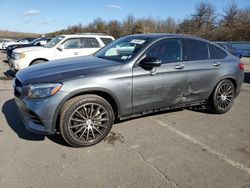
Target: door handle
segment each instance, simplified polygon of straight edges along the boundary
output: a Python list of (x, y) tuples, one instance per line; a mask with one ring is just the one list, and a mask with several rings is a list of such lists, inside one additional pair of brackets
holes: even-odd
[(221, 63), (217, 62), (218, 63), (213, 63), (213, 66), (217, 67), (221, 65)]
[(78, 52), (74, 52), (73, 51), (74, 55), (78, 55), (80, 53)]
[(183, 69), (184, 67), (184, 65), (182, 64), (178, 65), (177, 65), (173, 68), (178, 69)]

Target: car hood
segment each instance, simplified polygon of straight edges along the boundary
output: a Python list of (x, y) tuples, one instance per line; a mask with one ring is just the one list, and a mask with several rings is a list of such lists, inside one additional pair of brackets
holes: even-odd
[(38, 83), (48, 83), (61, 82), (78, 77), (82, 77), (87, 76), (93, 74), (105, 74), (109, 72), (113, 72), (118, 70), (122, 67), (122, 63), (104, 59), (98, 58), (94, 56), (87, 56), (83, 57), (71, 58), (51, 61), (26, 68), (20, 71), (16, 74), (16, 78), (21, 81), (23, 85)]
[(22, 53), (30, 51), (35, 51), (48, 50), (48, 48), (46, 48), (39, 46), (33, 46), (35, 47), (30, 47), (18, 48), (13, 51), (16, 53)]
[(29, 43), (27, 44), (16, 44), (10, 45), (5, 49), (9, 50), (13, 49), (19, 47), (17, 48), (26, 47), (33, 46), (33, 45)]

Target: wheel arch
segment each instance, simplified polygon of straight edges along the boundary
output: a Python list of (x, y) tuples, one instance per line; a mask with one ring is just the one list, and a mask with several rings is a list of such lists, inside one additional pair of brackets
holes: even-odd
[(220, 78), (222, 79), (217, 80), (213, 86), (211, 92), (210, 90), (209, 96), (211, 96), (211, 95), (218, 84), (220, 82), (223, 80), (230, 80), (233, 84), (235, 88), (235, 93), (237, 90), (237, 85), (236, 78), (232, 76), (226, 76), (224, 77)]
[(37, 58), (33, 60), (32, 60), (29, 65), (30, 66), (36, 61), (41, 60), (47, 62), (45, 61), (50, 61), (48, 59), (44, 58)]
[(119, 103), (117, 99), (114, 95), (107, 91), (103, 89), (96, 89), (92, 90), (82, 90), (73, 92), (66, 96), (61, 102), (58, 106), (55, 113), (52, 124), (52, 129), (53, 133), (58, 127), (58, 122), (60, 118), (60, 111), (65, 103), (66, 102), (71, 99), (78, 96), (82, 95), (91, 94), (97, 95), (105, 99), (111, 106), (114, 112), (115, 118), (116, 119), (117, 119), (120, 113), (120, 107)]

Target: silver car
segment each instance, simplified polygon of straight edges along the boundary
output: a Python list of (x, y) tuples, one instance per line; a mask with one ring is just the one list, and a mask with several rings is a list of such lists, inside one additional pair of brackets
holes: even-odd
[(75, 147), (90, 146), (102, 141), (110, 131), (115, 119), (124, 119), (164, 110), (199, 105), (205, 105), (209, 112), (221, 114), (226, 112), (232, 107), (234, 100), (239, 93), (244, 77), (244, 66), (237, 57), (231, 55), (220, 47), (200, 38), (185, 35), (163, 34), (144, 34), (127, 36), (117, 40), (90, 56), (52, 61), (27, 68), (17, 73), (14, 85), (14, 93), (21, 116), (27, 129), (38, 134), (53, 134), (59, 131), (68, 144)]

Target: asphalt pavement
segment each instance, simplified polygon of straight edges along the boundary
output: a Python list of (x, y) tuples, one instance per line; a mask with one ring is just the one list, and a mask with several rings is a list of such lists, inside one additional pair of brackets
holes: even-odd
[(94, 146), (86, 148), (73, 148), (67, 145), (59, 135), (46, 137), (30, 133), (26, 131), (17, 113), (17, 107), (13, 99), (12, 79), (6, 62), (4, 53), (0, 53), (0, 105), (1, 109), (0, 118), (0, 188), (29, 187), (56, 187), (96, 187), (137, 187), (194, 187), (201, 188), (205, 187), (246, 188), (250, 187), (250, 117), (249, 113), (250, 107), (250, 58), (244, 58), (246, 79), (241, 91), (232, 108), (228, 113), (221, 115), (208, 114), (204, 109), (195, 108), (170, 111), (125, 121), (115, 124), (110, 134), (105, 140)]

